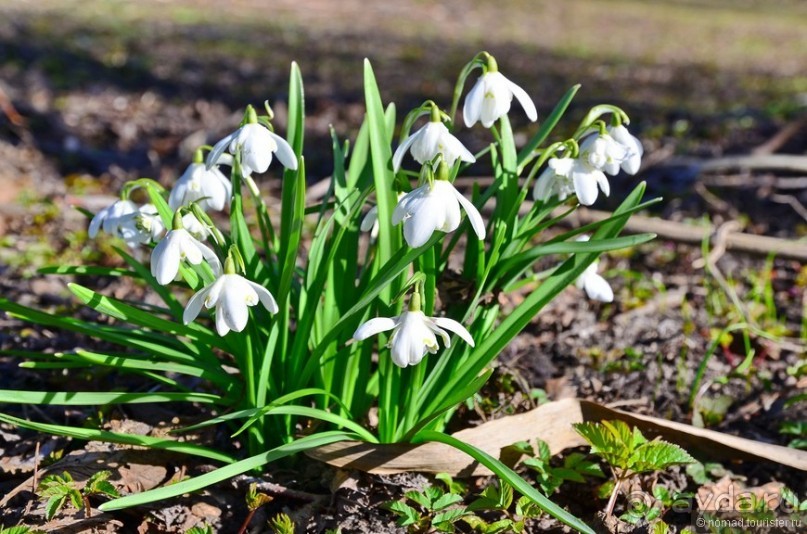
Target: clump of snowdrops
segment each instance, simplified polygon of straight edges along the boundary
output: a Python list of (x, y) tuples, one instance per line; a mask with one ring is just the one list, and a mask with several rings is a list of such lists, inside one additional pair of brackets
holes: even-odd
[[(327, 194), (313, 202), (306, 196), (303, 81), (296, 63), (292, 65), (288, 98), (289, 119), (284, 136), (276, 131), (268, 103), (261, 113), (249, 105), (238, 128), (212, 146), (200, 146), (193, 161), (169, 191), (150, 178), (126, 183), (118, 200), (91, 217), (89, 236), (105, 233), (121, 238), (126, 247), (117, 248), (124, 267), (55, 266), (48, 273), (124, 276), (149, 287), (162, 303), (158, 306), (113, 298), (72, 282), (68, 287), (81, 301), (109, 319), (97, 322), (49, 314), (2, 299), (0, 307), (12, 316), (52, 327), (75, 331), (120, 348), (106, 353), (82, 348), (55, 354), (15, 352), (27, 367), (66, 370), (105, 367), (146, 378), (153, 387), (136, 391), (0, 391), (1, 402), (67, 405), (103, 405), (168, 402), (196, 403), (202, 413), (224, 413), (184, 429), (227, 424), (235, 434), (245, 435), (246, 457), (186, 441), (35, 422), (0, 414), (0, 420), (53, 434), (166, 449), (204, 457), (223, 464), (219, 470), (169, 486), (107, 502), (101, 509), (112, 510), (187, 493), (295, 453), (345, 439), (377, 443), (440, 441), (465, 451), (560, 520), (584, 531), (588, 528), (494, 458), (442, 432), (456, 407), (483, 387), (496, 357), (546, 304), (575, 282), (591, 298), (608, 302), (614, 297), (608, 282), (596, 272), (599, 253), (647, 241), (652, 235), (618, 237), (630, 214), (642, 208), (643, 184), (628, 194), (610, 219), (550, 235), (546, 231), (576, 209), (611, 193), (607, 175), (638, 172), (642, 144), (627, 131), (628, 117), (621, 109), (606, 104), (592, 108), (569, 139), (553, 140), (553, 131), (580, 87), (572, 87), (540, 122), (525, 145), (517, 148), (509, 118), (515, 112), (535, 123), (540, 115), (527, 92), (499, 71), (494, 57), (481, 52), (461, 70), (451, 102), (445, 108), (430, 100), (405, 114), (398, 130), (394, 104), (384, 105), (369, 61), (363, 65), (367, 116), (352, 144), (333, 133), (333, 170)], [(490, 143), (476, 154), (460, 141), (457, 109), (468, 85), (461, 113), (465, 128), (486, 128)], [(493, 169), (493, 183), (458, 189), (456, 178), (484, 157)], [(258, 186), (262, 180), (281, 180), (280, 213), (271, 213)], [(514, 309), (504, 310), (492, 294), (521, 290), (525, 299)], [(557, 257), (555, 269), (538, 272), (536, 262), (547, 254)], [(150, 202), (138, 205), (131, 200), (134, 190), (144, 190)], [(448, 293), (448, 281), (461, 286), (461, 298)], [(371, 409), (377, 414), (376, 424), (369, 425)]]

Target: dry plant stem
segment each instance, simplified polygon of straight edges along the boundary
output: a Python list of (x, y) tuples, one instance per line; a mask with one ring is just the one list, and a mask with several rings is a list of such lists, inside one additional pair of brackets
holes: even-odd
[(606, 507), (605, 512), (607, 518), (613, 516), (613, 510), (615, 506), (616, 500), (618, 496), (621, 485), (624, 479), (620, 476), (615, 476), (615, 484), (608, 502)]
[(86, 495), (82, 495), (82, 498), (85, 510), (85, 514), (87, 518), (90, 518), (92, 513), (91, 510), (91, 506), (89, 501), (89, 497)]
[(257, 510), (257, 508), (249, 511), (247, 516), (246, 517), (237, 534), (244, 534), (246, 531), (251, 521)]

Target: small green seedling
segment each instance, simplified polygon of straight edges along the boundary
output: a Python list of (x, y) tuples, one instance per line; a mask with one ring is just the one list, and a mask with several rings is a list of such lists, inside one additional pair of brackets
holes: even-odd
[(645, 523), (653, 526), (653, 532), (668, 532), (669, 527), (661, 518), (675, 503), (680, 502), (684, 499), (689, 499), (694, 496), (690, 493), (679, 492), (671, 493), (669, 489), (663, 485), (657, 483), (652, 490), (652, 498), (642, 498), (636, 499), (631, 502), (628, 510), (621, 515), (619, 519), (633, 525), (637, 525)]
[(258, 492), (256, 483), (252, 483), (249, 487), (245, 498), (248, 511), (248, 513), (238, 533), (243, 534), (247, 529), (256, 511), (262, 506), (272, 501), (274, 498), (266, 494)]
[(492, 522), (488, 522), (474, 514), (462, 517), (463, 521), (472, 527), (474, 531), (483, 534), (518, 533), (525, 532), (527, 520), (539, 517), (543, 511), (528, 498), (522, 497), (516, 501), (514, 514), (509, 511), (513, 502), (514, 494), (513, 487), (500, 479), (498, 487), (491, 485), (484, 490), (481, 496), (467, 507), (467, 511), (472, 512), (495, 511), (501, 512), (506, 517)]
[(286, 513), (279, 513), (269, 521), (269, 526), (272, 534), (295, 534), (295, 525), (292, 519)]
[(30, 527), (23, 525), (16, 526), (5, 528), (0, 528), (0, 534), (30, 534), (34, 532)]
[(46, 519), (50, 520), (69, 502), (77, 509), (83, 508), (87, 517), (91, 516), (91, 508), (89, 497), (95, 495), (103, 495), (114, 498), (120, 497), (118, 490), (107, 480), (111, 475), (111, 471), (100, 471), (95, 473), (87, 482), (83, 489), (79, 490), (71, 475), (66, 471), (59, 475), (48, 475), (40, 483), (38, 489), (40, 496), (49, 498), (46, 505)]
[(198, 525), (191, 528), (187, 530), (185, 534), (215, 534), (211, 526), (206, 524), (202, 525)]
[(405, 493), (405, 498), (417, 505), (417, 508), (409, 505), (404, 501), (388, 501), (384, 506), (398, 516), (397, 522), (398, 526), (409, 527), (409, 532), (454, 532), (454, 523), (469, 513), (464, 506), (456, 506), (463, 502), (464, 485), (456, 483), (448, 474), (441, 474), (437, 476), (446, 486), (446, 491), (437, 486), (428, 486), (422, 491), (411, 490)]
[(570, 481), (580, 483), (585, 483), (585, 476), (592, 476), (604, 478), (605, 476), (598, 464), (587, 459), (585, 454), (577, 453), (572, 453), (565, 457), (561, 467), (555, 467), (551, 466), (552, 455), (547, 443), (537, 438), (535, 447), (525, 441), (516, 443), (511, 448), (529, 457), (521, 462), (535, 472), (538, 485), (546, 495), (551, 495), (556, 492), (565, 481)]
[(616, 420), (597, 423), (590, 422), (574, 424), (575, 429), (591, 446), (591, 453), (600, 456), (611, 468), (614, 479), (613, 489), (605, 511), (607, 518), (611, 516), (621, 485), (632, 476), (643, 473), (661, 471), (673, 466), (694, 463), (695, 459), (679, 446), (657, 439), (648, 441), (637, 428), (632, 429), (623, 421)]

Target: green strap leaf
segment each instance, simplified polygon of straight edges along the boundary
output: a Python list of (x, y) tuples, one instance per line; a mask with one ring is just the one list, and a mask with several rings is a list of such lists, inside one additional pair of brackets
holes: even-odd
[(28, 421), (6, 414), (0, 413), (0, 421), (23, 428), (45, 433), (89, 441), (98, 441), (167, 450), (180, 453), (198, 456), (225, 463), (232, 463), (236, 461), (234, 457), (215, 450), (184, 442), (162, 438), (112, 432), (108, 431), (42, 423)]
[(0, 389), (0, 402), (19, 404), (37, 404), (74, 406), (79, 405), (135, 404), (170, 402), (193, 402), (205, 404), (215, 404), (221, 402), (221, 397), (212, 394), (200, 393), (153, 392), (143, 393), (103, 392), (55, 392)]
[(142, 493), (128, 496), (101, 504), (99, 510), (106, 512), (168, 499), (199, 490), (216, 483), (228, 480), (243, 473), (253, 470), (278, 459), (300, 452), (340, 441), (356, 439), (356, 435), (351, 433), (338, 431), (330, 431), (307, 436), (208, 473), (167, 486), (150, 490)]

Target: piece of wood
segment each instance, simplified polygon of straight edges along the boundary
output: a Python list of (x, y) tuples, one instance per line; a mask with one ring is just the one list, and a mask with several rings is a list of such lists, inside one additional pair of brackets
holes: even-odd
[[(593, 402), (576, 399), (565, 399), (544, 404), (528, 412), (495, 420), (455, 433), (454, 437), (473, 445), (511, 466), (519, 459), (507, 447), (518, 441), (530, 441), (539, 438), (547, 442), (553, 455), (567, 448), (580, 446), (586, 443), (573, 429), (572, 424), (587, 421), (613, 420), (618, 419), (638, 428), (649, 439), (659, 436), (672, 443), (678, 444), (697, 457), (731, 461), (743, 460), (775, 462), (807, 472), (807, 451), (803, 451), (748, 439), (658, 418), (614, 410)], [(308, 456), (343, 469), (354, 469), (376, 474), (393, 474), (411, 471), (433, 473), (445, 472), (453, 476), (472, 476), (491, 475), (491, 472), (457, 450), (441, 443), (428, 443), (420, 445), (396, 444), (373, 444), (352, 441), (334, 443), (306, 452)]]

